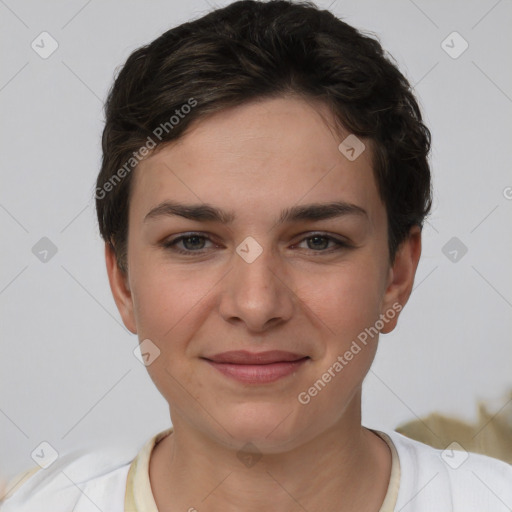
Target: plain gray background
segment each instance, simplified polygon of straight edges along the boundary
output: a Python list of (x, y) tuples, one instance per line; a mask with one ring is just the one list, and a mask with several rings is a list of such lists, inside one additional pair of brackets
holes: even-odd
[[(1, 338), (0, 379), (0, 476), (8, 477), (35, 464), (29, 455), (44, 440), (61, 453), (84, 446), (94, 447), (123, 442), (136, 452), (151, 435), (170, 426), (167, 405), (132, 352), (138, 340), (123, 327), (109, 289), (93, 203), (95, 177), (99, 169), (103, 103), (115, 72), (132, 51), (174, 26), (211, 9), (206, 1), (85, 1), (49, 2), (0, 0), (0, 43), (3, 53), (0, 73), (1, 153), (0, 219), (2, 238), (0, 277)], [(364, 385), (363, 423), (372, 428), (393, 429), (402, 422), (437, 411), (474, 421), (478, 399), (492, 400), (492, 410), (503, 415), (511, 406), (505, 392), (512, 388), (512, 270), (512, 176), (510, 165), (512, 102), (511, 37), (512, 5), (510, 0), (455, 1), (387, 0), (317, 2), (354, 26), (376, 33), (414, 86), (433, 136), (432, 165), (436, 198), (432, 215), (424, 228), (423, 252), (412, 296), (394, 333), (382, 336), (377, 357)], [(45, 60), (30, 46), (46, 30), (58, 44), (57, 50)], [(42, 237), (50, 239), (58, 251), (43, 263), (36, 255)]]

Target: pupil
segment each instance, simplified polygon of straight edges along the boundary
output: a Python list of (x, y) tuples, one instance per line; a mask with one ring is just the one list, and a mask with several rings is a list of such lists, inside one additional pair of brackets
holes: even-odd
[(318, 241), (320, 240), (324, 242), (321, 245), (320, 243), (320, 247), (316, 244), (313, 244), (315, 248), (321, 248), (325, 248), (325, 245), (327, 242), (326, 238), (321, 236), (314, 236), (309, 239), (313, 241)]
[(190, 240), (194, 240), (196, 243), (192, 243), (192, 248), (198, 248), (197, 246), (197, 242), (199, 241), (199, 245), (201, 245), (200, 241), (201, 239), (201, 237), (197, 236), (190, 236), (192, 237), (188, 237), (184, 240), (186, 246), (188, 241), (189, 242)]

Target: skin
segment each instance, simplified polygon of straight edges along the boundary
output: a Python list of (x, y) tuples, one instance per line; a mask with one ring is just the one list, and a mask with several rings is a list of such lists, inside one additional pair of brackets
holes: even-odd
[[(361, 424), (361, 387), (378, 347), (376, 336), (305, 406), (298, 401), (298, 394), (308, 390), (366, 328), (371, 326), (395, 304), (405, 305), (411, 292), (421, 250), (421, 230), (414, 226), (391, 264), (388, 257), (386, 209), (378, 193), (372, 170), (370, 144), (356, 160), (350, 162), (337, 148), (348, 133), (338, 128), (327, 106), (292, 96), (244, 104), (195, 123), (182, 138), (141, 162), (135, 172), (129, 214), (127, 274), (119, 270), (113, 252), (106, 246), (107, 269), (114, 298), (126, 327), (142, 340), (151, 339), (161, 353), (147, 368), (152, 380), (169, 404), (174, 432), (155, 446), (150, 463), (150, 480), (158, 510), (242, 511), (378, 511), (386, 493), (390, 475), (391, 453), (385, 442)], [(311, 358), (294, 373), (272, 383), (253, 385), (231, 380), (200, 358), (222, 352), (243, 349), (254, 352), (278, 349), (299, 353)], [(347, 215), (331, 219), (275, 224), (281, 210), (298, 205), (342, 200), (363, 208), (368, 215)], [(163, 215), (144, 220), (150, 210), (166, 200), (195, 204), (207, 203), (234, 213), (235, 219), (230, 225)], [(264, 249), (260, 256), (249, 264), (237, 254), (236, 247), (249, 235)], [(178, 243), (177, 248), (190, 251), (186, 257), (161, 244), (191, 230), (213, 238)], [(253, 454), (262, 457), (249, 468), (236, 455), (250, 441)], [(334, 242), (308, 238), (318, 233), (347, 241), (352, 247), (335, 250)], [(394, 330), (398, 314), (381, 329), (382, 334)]]

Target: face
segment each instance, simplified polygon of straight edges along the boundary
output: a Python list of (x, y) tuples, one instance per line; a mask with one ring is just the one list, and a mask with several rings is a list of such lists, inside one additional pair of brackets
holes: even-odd
[(334, 128), (334, 120), (325, 105), (287, 97), (251, 103), (219, 113), (194, 125), (184, 137), (140, 163), (135, 172), (129, 213), (127, 275), (119, 271), (112, 253), (107, 249), (107, 267), (114, 296), (126, 326), (160, 354), (147, 367), (152, 379), (169, 404), (174, 428), (197, 432), (226, 446), (239, 447), (251, 440), (261, 451), (278, 452), (307, 442), (329, 429), (360, 426), (360, 390), (377, 348), (376, 328), (385, 333), (394, 328), (400, 310), (409, 296), (420, 251), (420, 232), (413, 232), (400, 250), (392, 266), (388, 258), (387, 216), (374, 179), (369, 145), (355, 160), (349, 159), (337, 148), (348, 134)]

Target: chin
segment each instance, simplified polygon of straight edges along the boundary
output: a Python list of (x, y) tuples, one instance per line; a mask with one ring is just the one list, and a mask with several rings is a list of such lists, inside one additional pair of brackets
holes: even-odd
[(298, 411), (291, 404), (288, 408), (282, 404), (271, 404), (265, 403), (252, 404), (247, 403), (234, 406), (229, 414), (223, 414), (223, 425), (231, 436), (222, 429), (222, 435), (225, 440), (232, 447), (239, 449), (248, 443), (252, 443), (259, 451), (267, 453), (278, 453), (289, 450), (300, 444), (302, 429), (297, 420)]

